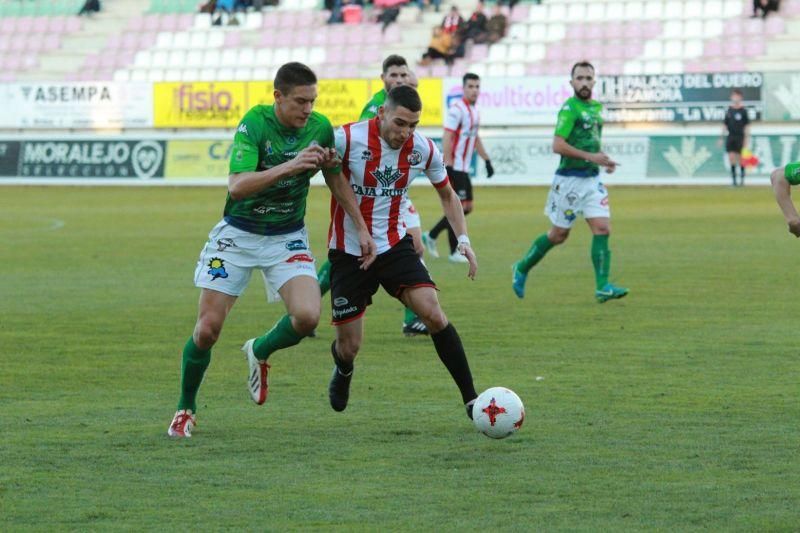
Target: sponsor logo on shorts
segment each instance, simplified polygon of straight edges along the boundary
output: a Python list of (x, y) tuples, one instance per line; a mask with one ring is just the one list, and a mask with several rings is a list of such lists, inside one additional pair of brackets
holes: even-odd
[(300, 262), (304, 262), (313, 263), (315, 259), (308, 254), (295, 254), (287, 259), (286, 262), (289, 263)]
[(566, 209), (564, 212), (564, 216), (567, 221), (570, 222), (574, 221), (576, 219), (576, 215), (573, 209)]
[(602, 194), (606, 194), (606, 190), (603, 184), (604, 183), (599, 183), (598, 186), (598, 192), (600, 192)]
[(574, 206), (577, 203), (578, 199), (578, 195), (572, 192), (568, 194), (565, 197), (570, 206)]
[(308, 248), (303, 240), (297, 239), (299, 240), (293, 240), (286, 243), (285, 246), (289, 251), (305, 250)]
[(334, 319), (339, 318), (351, 313), (359, 311), (357, 306), (352, 306), (342, 309), (332, 309), (332, 316)]
[(227, 278), (228, 274), (225, 269), (225, 263), (223, 259), (216, 257), (212, 257), (208, 264), (209, 269), (208, 274), (212, 276), (211, 282), (219, 278)]
[(236, 247), (235, 241), (230, 238), (223, 238), (217, 240), (217, 250), (221, 252), (225, 251), (229, 247)]
[(418, 150), (414, 150), (408, 155), (407, 159), (408, 163), (413, 166), (418, 164), (421, 163), (422, 159), (422, 155)]
[(610, 197), (606, 196), (600, 201), (600, 205), (606, 207), (609, 205), (609, 198)]
[(338, 307), (342, 307), (347, 305), (349, 304), (349, 300), (347, 298), (343, 297), (338, 297), (333, 300), (333, 302), (334, 306)]

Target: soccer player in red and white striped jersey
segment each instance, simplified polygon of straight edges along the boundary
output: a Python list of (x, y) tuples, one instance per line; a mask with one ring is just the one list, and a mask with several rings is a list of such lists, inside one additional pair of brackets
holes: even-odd
[[(487, 178), (491, 178), (494, 172), (489, 156), (482, 144), (478, 131), (480, 119), (477, 103), (480, 92), (480, 77), (473, 73), (466, 73), (462, 79), (463, 97), (450, 105), (445, 120), (445, 128), (443, 136), (443, 153), (448, 175), (455, 190), (461, 200), (465, 215), (469, 214), (473, 207), (473, 198), (472, 187), (469, 172), (475, 150), (486, 163)], [(430, 231), (422, 236), (424, 245), (432, 256), (439, 257), (435, 241), (441, 231), (447, 229), (450, 247), (450, 262), (464, 262), (463, 256), (456, 251), (457, 244), (456, 234), (449, 224), (446, 218), (442, 218)]]
[(406, 232), (401, 215), (401, 207), (411, 181), (420, 173), (424, 173), (437, 190), (445, 215), (458, 234), (458, 250), (469, 264), (468, 276), (473, 279), (477, 270), (477, 261), (471, 248), (460, 200), (450, 185), (441, 155), (433, 142), (415, 131), (420, 116), (422, 103), (416, 90), (408, 86), (399, 86), (389, 91), (385, 104), (374, 119), (340, 127), (335, 134), (336, 151), (342, 160), (342, 169), (356, 196), (361, 214), (376, 244), (378, 254), (372, 266), (364, 270), (359, 263), (360, 248), (355, 224), (334, 198), (331, 202), (331, 224), (329, 235), (332, 315), (337, 335), (331, 349), (335, 365), (329, 388), (330, 405), (339, 412), (346, 408), (354, 362), (363, 338), (363, 316), (379, 286), (415, 312), (427, 327), (439, 356), (458, 386), (469, 415), (476, 394), (466, 356), (458, 334), (441, 309), (434, 284)]

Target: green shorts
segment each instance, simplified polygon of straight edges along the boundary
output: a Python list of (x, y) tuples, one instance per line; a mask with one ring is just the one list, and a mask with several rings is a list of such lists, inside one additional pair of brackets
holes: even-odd
[(785, 165), (784, 175), (787, 181), (792, 185), (796, 185), (800, 184), (800, 162), (796, 162)]

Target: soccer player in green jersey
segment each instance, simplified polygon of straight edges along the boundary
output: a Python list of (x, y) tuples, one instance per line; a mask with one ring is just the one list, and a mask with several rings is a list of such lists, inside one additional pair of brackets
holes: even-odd
[(513, 266), (512, 288), (517, 297), (523, 298), (527, 274), (545, 255), (553, 247), (564, 242), (567, 238), (578, 214), (583, 214), (593, 235), (591, 253), (596, 283), (595, 298), (601, 303), (626, 296), (629, 289), (616, 286), (608, 281), (609, 277), (611, 254), (608, 244), (610, 233), (610, 211), (607, 191), (599, 177), (600, 166), (612, 174), (618, 164), (601, 151), (602, 105), (591, 98), (595, 80), (595, 68), (589, 62), (579, 62), (574, 65), (571, 72), (571, 82), (575, 95), (566, 101), (559, 112), (552, 150), (562, 157), (552, 184), (545, 208), (545, 215), (549, 216), (552, 225), (549, 231), (535, 239), (527, 254)]
[(787, 223), (789, 232), (800, 238), (800, 217), (791, 199), (791, 186), (800, 184), (800, 162), (794, 162), (773, 171), (771, 175), (771, 182), (775, 197)]
[[(397, 55), (390, 55), (383, 61), (381, 79), (384, 85), (383, 89), (377, 92), (365, 106), (360, 114), (359, 121), (372, 119), (378, 114), (378, 110), (384, 105), (388, 91), (398, 86), (408, 85), (416, 89), (418, 85), (418, 80), (414, 73), (408, 69), (407, 61), (404, 57)], [(412, 203), (410, 198), (406, 197), (401, 208), (401, 212), (407, 231), (412, 237), (415, 249), (421, 258), (424, 253), (424, 248), (422, 240), (421, 223), (419, 215)], [(405, 308), (402, 331), (405, 336), (427, 335), (428, 331), (425, 325), (411, 309)], [(323, 296), (330, 288), (330, 262), (326, 261), (317, 273), (320, 281), (321, 292)]]
[(243, 347), (249, 365), (248, 386), (252, 399), (260, 406), (268, 395), (268, 358), (273, 352), (296, 344), (315, 329), (319, 319), (321, 302), (313, 256), (310, 251), (304, 221), (310, 179), (321, 169), (327, 184), (337, 201), (354, 221), (361, 249), (360, 266), (366, 269), (375, 259), (375, 244), (360, 213), (348, 181), (341, 173), (341, 163), (336, 154), (332, 126), (326, 117), (312, 110), (317, 94), (316, 76), (306, 65), (288, 62), (279, 69), (274, 80), (274, 105), (257, 105), (244, 116), (237, 129), (231, 156), (228, 190), (223, 219), (210, 232), (208, 241), (201, 252), (194, 278), (196, 286), (201, 289), (196, 325), (183, 350), (180, 401), (167, 433), (172, 437), (189, 437), (196, 422), (196, 397), (211, 356), (211, 349), (220, 335), (226, 317), (247, 285), (254, 268), (262, 272), (270, 301), (283, 300), (287, 313), (264, 335), (247, 341)]

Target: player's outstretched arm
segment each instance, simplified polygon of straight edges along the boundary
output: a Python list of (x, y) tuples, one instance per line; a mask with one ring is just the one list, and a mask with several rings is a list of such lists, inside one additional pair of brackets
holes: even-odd
[(267, 170), (235, 173), (229, 175), (228, 189), (232, 198), (237, 200), (251, 196), (271, 186), (285, 178), (294, 176), (303, 172), (320, 168), (326, 156), (325, 150), (319, 146), (308, 146), (292, 159)]
[(358, 206), (354, 193), (346, 177), (340, 172), (334, 173), (323, 169), (323, 175), (327, 185), (337, 202), (347, 213), (358, 228), (359, 243), (361, 248), (360, 269), (365, 270), (375, 261), (377, 247), (369, 231)]
[(610, 173), (614, 171), (619, 164), (602, 151), (595, 153), (587, 152), (576, 148), (567, 143), (566, 139), (558, 135), (555, 135), (552, 147), (554, 153), (567, 157), (575, 159), (582, 159), (596, 164), (604, 168)]
[(800, 237), (800, 217), (791, 199), (791, 186), (785, 177), (785, 168), (782, 167), (772, 172), (771, 177), (771, 182), (775, 197), (787, 223), (789, 231), (797, 237)]
[(478, 265), (476, 256), (471, 246), (467, 233), (467, 228), (464, 214), (460, 199), (448, 182), (443, 187), (437, 188), (438, 192), (445, 216), (458, 237), (458, 251), (468, 259), (469, 265), (468, 277), (473, 280), (477, 272)]

